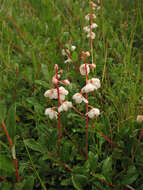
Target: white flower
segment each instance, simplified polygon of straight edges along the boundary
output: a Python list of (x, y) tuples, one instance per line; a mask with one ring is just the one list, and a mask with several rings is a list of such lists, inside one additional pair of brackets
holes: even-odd
[(89, 66), (88, 65), (87, 63), (85, 67), (85, 64), (82, 64), (80, 67), (80, 71), (81, 75), (86, 75), (86, 67), (87, 69), (87, 74), (89, 74), (90, 70)]
[(59, 90), (60, 94), (64, 95), (68, 95), (68, 91), (62, 86), (58, 88), (60, 89)]
[(87, 81), (88, 84), (92, 84), (95, 88), (96, 90), (100, 88), (101, 87), (100, 80), (97, 78), (93, 78)]
[(90, 32), (87, 34), (87, 38), (95, 39), (96, 36), (94, 32)]
[(86, 103), (88, 103), (88, 100), (83, 97), (82, 94), (78, 93), (77, 93), (75, 94), (74, 94), (72, 98), (74, 98), (72, 99), (76, 101), (75, 102), (79, 104), (83, 101)]
[(70, 53), (69, 49), (62, 49), (62, 55), (65, 56), (68, 54), (70, 54)]
[[(47, 90), (44, 94), (45, 97), (47, 98), (54, 99), (58, 99), (58, 93), (56, 87), (55, 89)], [(63, 86), (59, 87), (60, 101), (64, 101), (65, 99), (65, 95), (68, 95), (68, 91), (63, 87), (61, 87)]]
[(72, 102), (66, 101), (65, 102), (64, 101), (58, 109), (58, 112), (67, 111), (68, 111), (68, 109), (72, 107)]
[(92, 23), (91, 28), (93, 29), (98, 27), (98, 26), (96, 23)]
[(93, 64), (89, 64), (90, 67), (94, 69), (95, 67), (96, 69), (96, 65), (92, 63)]
[(45, 115), (48, 115), (50, 119), (55, 119), (53, 118), (57, 119), (57, 115), (58, 113), (51, 108), (47, 108), (45, 111)]
[(84, 86), (81, 90), (82, 93), (87, 93), (91, 92), (95, 90), (95, 86), (90, 83), (88, 84), (85, 85), (87, 86)]
[(76, 48), (76, 46), (71, 46), (71, 51), (74, 51)]
[[(89, 21), (90, 19), (91, 14), (90, 16), (90, 14), (88, 14), (85, 16), (85, 20)], [(92, 16), (93, 19), (97, 18), (96, 17), (95, 13), (94, 15), (93, 13)]]
[(88, 113), (85, 114), (88, 115), (89, 118), (93, 118), (93, 117), (101, 115), (100, 114), (100, 110), (96, 108), (92, 108)]
[(63, 62), (65, 63), (71, 63), (72, 61), (72, 59), (68, 58), (68, 59)]
[(62, 55), (65, 56), (66, 54), (65, 49), (62, 49)]
[(90, 27), (89, 26), (85, 26), (84, 28), (83, 26), (83, 30), (86, 32), (90, 32)]
[(138, 115), (136, 119), (138, 123), (139, 121), (139, 123), (143, 122), (143, 115)]
[(89, 51), (86, 51), (85, 54), (88, 58), (90, 55)]
[(90, 17), (90, 14), (88, 14), (85, 16), (85, 20), (89, 21)]
[(57, 89), (50, 89), (52, 90), (47, 90), (44, 94), (45, 97), (48, 98), (53, 99), (57, 99), (58, 97), (57, 93)]

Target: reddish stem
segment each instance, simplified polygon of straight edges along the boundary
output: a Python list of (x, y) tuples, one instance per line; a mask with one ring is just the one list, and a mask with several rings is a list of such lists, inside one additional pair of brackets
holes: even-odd
[[(86, 105), (86, 159), (88, 159), (88, 114), (87, 116), (88, 110), (88, 103)], [(84, 58), (85, 69), (86, 75), (86, 85), (88, 80), (87, 73), (87, 65), (85, 55)], [(88, 102), (88, 94), (88, 93), (86, 93), (86, 98)]]
[(92, 31), (92, 22), (93, 24), (92, 17), (92, 12), (93, 6), (92, 8), (92, 3), (90, 1), (90, 47), (92, 47), (92, 43), (93, 41), (91, 37)]
[[(58, 112), (58, 128), (59, 134), (57, 143), (58, 147), (58, 154), (60, 157), (60, 139), (62, 135), (61, 132), (61, 123), (60, 125), (61, 114), (62, 113)], [(60, 96), (59, 85), (58, 72), (58, 65), (56, 65), (55, 68), (57, 83), (57, 87), (58, 101), (58, 105), (59, 107), (61, 103), (60, 102)]]
[(73, 170), (65, 164), (64, 164), (58, 160), (57, 160), (55, 156), (50, 153), (47, 153), (48, 155), (54, 159), (57, 163), (71, 172), (73, 172)]
[(138, 149), (141, 139), (143, 135), (143, 127), (140, 133), (136, 147), (134, 152), (132, 160), (134, 160), (134, 159), (136, 155), (136, 153)]
[(8, 182), (7, 179), (1, 176), (0, 175), (0, 179), (5, 182)]
[[(9, 144), (11, 149), (12, 149), (14, 145), (11, 138), (10, 137), (7, 130), (6, 126), (4, 122), (2, 122), (1, 125), (2, 127), (5, 131)], [(17, 179), (17, 183), (20, 184), (20, 177), (18, 167), (18, 162), (16, 158), (13, 158), (13, 155), (12, 157), (14, 162), (15, 167), (15, 171)]]

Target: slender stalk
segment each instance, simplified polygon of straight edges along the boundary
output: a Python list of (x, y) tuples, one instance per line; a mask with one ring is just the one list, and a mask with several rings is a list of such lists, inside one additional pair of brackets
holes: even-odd
[(27, 152), (29, 158), (33, 169), (35, 173), (41, 184), (43, 190), (47, 190), (47, 189), (44, 184), (42, 180), (39, 175), (39, 174), (36, 169), (33, 162), (30, 154), (27, 146), (25, 142), (26, 141), (23, 141)]
[[(86, 159), (88, 159), (88, 114), (87, 116), (88, 110), (88, 103), (86, 105)], [(84, 55), (83, 59), (84, 58), (85, 69), (86, 75), (86, 85), (88, 81), (87, 72), (87, 67), (86, 58)], [(88, 94), (88, 93), (85, 94), (87, 95), (85, 95), (88, 102)]]
[(93, 19), (93, 15), (92, 11), (93, 9), (91, 1), (90, 3), (90, 49), (92, 61), (92, 65), (93, 63), (93, 40), (91, 36), (92, 34), (92, 27)]
[(140, 133), (136, 147), (133, 155), (132, 160), (133, 161), (136, 155), (136, 153), (140, 144), (141, 139), (143, 135), (143, 127)]
[[(61, 114), (62, 113), (58, 112), (58, 128), (59, 134), (57, 143), (58, 147), (58, 156), (60, 156), (60, 139), (62, 135), (61, 132), (61, 126), (60, 122), (61, 118)], [(57, 82), (57, 87), (58, 101), (58, 105), (59, 107), (61, 103), (60, 102), (60, 95), (59, 86), (58, 71), (58, 65), (55, 65), (55, 69)]]
[(58, 160), (57, 160), (55, 156), (50, 153), (47, 153), (50, 157), (54, 159), (57, 163), (71, 172), (73, 172), (73, 171), (68, 165), (64, 164)]
[(15, 171), (17, 180), (17, 183), (20, 184), (21, 182), (20, 181), (20, 177), (18, 167), (18, 162), (15, 156), (14, 154), (13, 156), (12, 150), (14, 146), (14, 145), (11, 138), (10, 137), (8, 133), (8, 131), (4, 122), (3, 120), (1, 124), (1, 125), (5, 132), (9, 143), (10, 149), (11, 147), (11, 152), (15, 167)]

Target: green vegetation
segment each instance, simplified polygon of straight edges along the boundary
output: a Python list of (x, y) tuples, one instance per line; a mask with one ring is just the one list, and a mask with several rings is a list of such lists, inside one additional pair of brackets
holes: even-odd
[[(81, 190), (88, 189), (92, 190), (129, 189), (143, 190), (143, 122), (138, 123), (136, 120), (137, 115), (143, 115), (143, 4), (142, 0), (100, 0), (101, 9), (98, 11), (96, 21), (98, 27), (96, 30), (96, 37), (93, 41), (93, 58), (97, 68), (89, 74), (89, 78), (94, 77), (99, 78), (101, 82), (101, 88), (96, 92), (92, 92), (89, 97), (90, 105), (99, 108), (101, 113), (99, 117), (94, 119), (89, 119), (90, 124), (88, 131), (88, 159), (86, 159), (86, 121), (75, 110), (71, 109), (67, 112), (61, 114), (62, 138), (60, 138), (60, 152), (58, 149), (58, 121), (49, 119), (44, 113), (46, 108), (58, 104), (57, 100), (49, 100), (44, 97), (44, 92), (52, 86), (52, 78), (55, 74), (53, 65), (58, 64), (59, 68), (63, 70), (62, 78), (70, 80), (71, 84), (68, 88), (69, 93), (68, 98), (81, 113), (85, 114), (85, 104), (75, 105), (71, 97), (85, 85), (85, 78), (81, 76), (75, 66), (80, 67), (82, 62), (81, 58), (81, 51), (90, 51), (90, 40), (86, 38), (86, 34), (83, 30), (85, 23), (85, 16), (90, 10), (89, 1), (77, 0), (0, 0), (0, 123), (0, 190), (36, 190), (41, 189), (46, 190)], [(64, 63), (65, 59), (61, 52), (67, 41), (76, 47), (71, 56), (75, 64), (68, 64)], [(91, 62), (91, 57), (89, 57), (87, 62)]]

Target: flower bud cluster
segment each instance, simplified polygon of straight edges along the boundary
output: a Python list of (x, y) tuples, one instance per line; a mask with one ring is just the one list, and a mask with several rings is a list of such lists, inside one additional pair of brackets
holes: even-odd
[(86, 15), (85, 18), (86, 22), (87, 21), (91, 23), (87, 26), (83, 27), (83, 29), (86, 33), (87, 38), (94, 39), (95, 39), (96, 35), (94, 34), (96, 33), (91, 30), (98, 28), (97, 27), (99, 26), (94, 22), (92, 21), (96, 19), (96, 15), (91, 13), (94, 12), (93, 11), (101, 9), (99, 8), (101, 7), (97, 5), (92, 1), (90, 1), (91, 8), (91, 11), (92, 12)]
[[(63, 80), (60, 80), (61, 75), (59, 75), (63, 73), (63, 71), (61, 70), (58, 71), (58, 65), (55, 65), (54, 69), (55, 69), (56, 74), (53, 76), (52, 81), (53, 84), (56, 85), (56, 88), (54, 88), (47, 90), (44, 94), (45, 97), (51, 99), (58, 99), (58, 101), (61, 105), (60, 104), (57, 108), (55, 107), (51, 108), (47, 108), (45, 111), (45, 115), (48, 115), (50, 119), (57, 119), (58, 112), (63, 112), (61, 111), (66, 111), (70, 108), (72, 107), (72, 103), (64, 100), (66, 99), (66, 96), (70, 93), (62, 86), (59, 87), (59, 84), (67, 85), (71, 85), (70, 84), (69, 80), (66, 79), (62, 81)], [(57, 109), (58, 111), (57, 113), (57, 111), (54, 110)]]
[(64, 49), (62, 49), (62, 55), (67, 59), (63, 62), (66, 63), (71, 63), (72, 61), (70, 54), (70, 51), (74, 51), (76, 48), (76, 46), (72, 45), (68, 45), (70, 44), (66, 45), (66, 48)]

